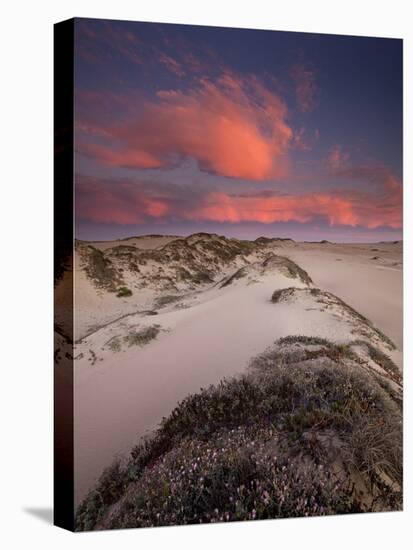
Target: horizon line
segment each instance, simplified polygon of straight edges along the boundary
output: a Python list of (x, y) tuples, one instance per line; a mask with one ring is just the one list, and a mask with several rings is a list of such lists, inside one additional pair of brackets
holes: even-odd
[(319, 240), (297, 240), (290, 237), (269, 237), (262, 235), (254, 239), (231, 237), (214, 232), (199, 231), (185, 235), (153, 233), (138, 235), (133, 235), (111, 239), (85, 239), (74, 237), (74, 241), (79, 241), (89, 243), (103, 243), (119, 241), (124, 241), (134, 239), (169, 237), (179, 239), (186, 239), (193, 236), (202, 235), (215, 236), (229, 240), (233, 240), (254, 242), (262, 238), (270, 240), (281, 241), (290, 241), (302, 244), (321, 244), (325, 243), (336, 244), (390, 244), (403, 243), (403, 239), (384, 239), (377, 241), (351, 241), (345, 242), (337, 241), (333, 241), (324, 238)]

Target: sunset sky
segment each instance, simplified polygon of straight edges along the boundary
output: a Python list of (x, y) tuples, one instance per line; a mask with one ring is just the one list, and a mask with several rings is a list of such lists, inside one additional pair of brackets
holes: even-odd
[(145, 234), (187, 234), (204, 231), (252, 240), (261, 235), (287, 237), (298, 240), (369, 241), (402, 239), (402, 44), (401, 40), (129, 22), (77, 19), (75, 29), (75, 161), (76, 235), (80, 239), (101, 240)]

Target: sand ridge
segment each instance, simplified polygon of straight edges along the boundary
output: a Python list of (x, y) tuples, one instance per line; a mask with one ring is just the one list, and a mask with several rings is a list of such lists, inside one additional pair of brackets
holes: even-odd
[[(75, 324), (77, 328), (75, 351), (75, 447), (76, 501), (82, 499), (104, 469), (118, 453), (127, 454), (139, 437), (148, 433), (187, 395), (224, 378), (243, 372), (253, 357), (261, 353), (278, 339), (292, 335), (314, 336), (345, 345), (364, 338), (374, 343), (380, 351), (387, 354), (401, 367), (402, 245), (390, 243), (346, 245), (326, 243), (296, 243), (290, 240), (266, 239), (256, 244), (231, 243), (220, 237), (201, 234), (187, 238), (159, 237), (136, 238), (114, 243), (93, 243), (104, 255), (97, 255), (99, 261), (109, 259), (125, 285), (132, 288), (132, 297), (121, 297), (97, 284), (85, 269), (81, 249), (90, 244), (81, 243), (75, 263)], [(156, 254), (145, 257), (146, 264), (137, 272), (128, 272), (128, 264), (112, 251), (126, 245), (127, 260), (144, 257), (132, 247), (147, 252), (156, 249)], [(139, 284), (139, 276), (156, 274), (160, 268), (174, 281), (172, 286), (163, 274), (151, 289)], [(297, 289), (290, 298), (274, 303), (271, 299), (273, 292), (289, 288)], [(197, 278), (199, 267), (207, 258), (210, 263), (205, 265), (210, 281)], [(321, 299), (318, 289), (337, 295), (339, 301)], [(177, 266), (185, 268), (190, 274), (182, 280), (176, 281)], [(366, 323), (351, 312), (352, 308), (372, 321)], [(162, 266), (162, 249), (170, 255)], [(386, 335), (395, 341), (396, 347), (389, 346)], [(340, 305), (340, 299), (347, 303), (349, 308)]]

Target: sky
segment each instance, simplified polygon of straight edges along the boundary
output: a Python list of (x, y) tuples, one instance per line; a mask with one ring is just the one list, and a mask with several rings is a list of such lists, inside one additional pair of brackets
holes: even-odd
[(245, 239), (261, 236), (288, 237), (301, 241), (369, 242), (402, 239), (402, 40), (392, 39), (87, 19), (75, 19), (75, 202), (77, 239), (106, 240), (146, 234), (187, 235), (201, 231)]

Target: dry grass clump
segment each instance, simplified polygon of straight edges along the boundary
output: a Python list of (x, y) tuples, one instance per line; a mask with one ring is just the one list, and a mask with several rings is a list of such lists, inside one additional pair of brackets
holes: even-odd
[[(363, 370), (346, 346), (336, 346), (328, 341), (299, 336), (279, 341), (273, 350), (257, 357), (252, 363), (247, 374), (205, 389), (184, 399), (161, 425), (150, 440), (145, 440), (132, 451), (130, 460), (123, 468), (115, 464), (80, 505), (77, 514), (77, 529), (114, 528), (194, 523), (400, 509), (402, 505), (402, 443), (401, 408), (391, 397), (372, 372)], [(313, 354), (310, 359), (299, 356), (300, 349)]]
[(141, 330), (132, 330), (125, 336), (118, 335), (111, 338), (106, 342), (105, 346), (113, 352), (121, 352), (123, 343), (129, 347), (136, 346), (142, 347), (158, 337), (162, 327), (158, 324), (154, 324), (140, 329)]
[(277, 268), (285, 275), (290, 278), (295, 278), (306, 284), (312, 284), (312, 280), (308, 273), (294, 262), (288, 258), (281, 256), (271, 254), (263, 263), (264, 268), (273, 267)]
[(239, 268), (234, 274), (227, 278), (220, 284), (220, 288), (226, 287), (237, 280), (245, 277), (254, 272), (254, 268), (258, 274), (264, 274), (270, 272), (278, 272), (289, 278), (297, 279), (306, 284), (311, 284), (312, 280), (306, 271), (301, 268), (291, 260), (285, 257), (272, 254), (268, 254), (262, 263), (251, 264)]
[(290, 336), (283, 337), (277, 340), (277, 345), (280, 346), (295, 344), (311, 345), (315, 345), (329, 347), (336, 347), (328, 339), (313, 336), (293, 335), (288, 335)]
[(165, 295), (157, 297), (154, 303), (154, 307), (157, 308), (161, 308), (172, 304), (179, 301), (184, 296), (180, 295), (171, 295), (167, 294), (169, 295)]
[(226, 278), (222, 284), (220, 284), (220, 288), (222, 288), (226, 287), (230, 285), (237, 280), (241, 279), (247, 276), (249, 272), (248, 267), (249, 266), (243, 266), (233, 273), (230, 277)]
[(128, 335), (123, 338), (126, 343), (127, 343), (129, 347), (137, 345), (142, 347), (157, 337), (160, 331), (160, 325), (156, 324), (151, 326), (144, 328), (138, 331), (131, 331)]
[(120, 277), (111, 261), (106, 257), (103, 252), (90, 245), (82, 250), (82, 257), (85, 262), (85, 270), (88, 277), (93, 280), (96, 286), (110, 291), (116, 291), (116, 286), (122, 282), (122, 278)]
[(128, 288), (124, 286), (123, 286), (119, 288), (118, 287), (116, 296), (119, 297), (129, 297), (132, 295), (132, 291)]
[(273, 303), (278, 303), (288, 301), (289, 298), (293, 296), (297, 290), (302, 290), (294, 287), (290, 287), (288, 288), (284, 288), (274, 291), (272, 295), (271, 300)]
[(118, 336), (111, 338), (106, 344), (109, 349), (113, 352), (120, 352), (121, 350), (121, 341), (119, 336)]
[(386, 372), (390, 379), (398, 384), (402, 384), (402, 378), (400, 370), (390, 357), (372, 345), (368, 341), (362, 340), (355, 340), (351, 345), (358, 345), (366, 348), (370, 358)]

